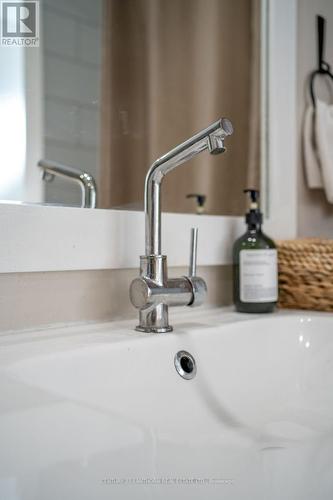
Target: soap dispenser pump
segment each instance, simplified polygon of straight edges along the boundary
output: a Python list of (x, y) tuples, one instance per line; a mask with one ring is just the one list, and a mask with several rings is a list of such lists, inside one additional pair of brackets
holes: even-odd
[(204, 213), (205, 211), (205, 209), (206, 195), (202, 194), (194, 193), (193, 193), (186, 195), (186, 198), (195, 198), (196, 200), (196, 211), (197, 215), (200, 215)]
[(263, 216), (259, 206), (259, 190), (253, 189), (246, 189), (243, 193), (248, 193), (250, 197), (250, 202), (249, 211), (246, 213), (245, 220), (247, 227), (245, 234), (235, 241), (233, 248), (234, 280), (234, 301), (237, 311), (251, 313), (264, 313), (273, 311), (278, 298), (277, 250), (273, 240), (266, 236), (262, 231)]

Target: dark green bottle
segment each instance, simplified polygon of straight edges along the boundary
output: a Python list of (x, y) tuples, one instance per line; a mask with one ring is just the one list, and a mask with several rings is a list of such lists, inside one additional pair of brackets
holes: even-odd
[(265, 313), (273, 311), (278, 298), (277, 252), (274, 242), (261, 231), (263, 217), (258, 205), (259, 191), (252, 189), (248, 189), (243, 191), (250, 194), (251, 203), (250, 208), (245, 218), (247, 226), (247, 232), (235, 241), (233, 248), (234, 288), (234, 301), (237, 311), (249, 313)]

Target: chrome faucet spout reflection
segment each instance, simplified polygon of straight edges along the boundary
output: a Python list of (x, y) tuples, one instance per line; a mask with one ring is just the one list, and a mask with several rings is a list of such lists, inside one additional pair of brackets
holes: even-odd
[(168, 279), (167, 272), (167, 258), (161, 251), (161, 186), (164, 176), (178, 166), (186, 162), (199, 153), (207, 150), (212, 154), (223, 153), (226, 149), (224, 144), (225, 138), (233, 133), (232, 123), (227, 118), (221, 118), (207, 128), (198, 133), (173, 149), (155, 161), (150, 168), (146, 176), (144, 197), (145, 201), (145, 255), (140, 257), (140, 277), (133, 281), (130, 288), (130, 297), (133, 305), (139, 309), (139, 325), (135, 328), (140, 331), (162, 333), (172, 331), (168, 318), (168, 307), (172, 305), (187, 305), (194, 306), (199, 305), (203, 302), (207, 289), (206, 284), (202, 278), (196, 276), (197, 230), (192, 228), (190, 275), (174, 279)]
[(38, 162), (38, 166), (43, 170), (43, 180), (47, 182), (51, 182), (55, 176), (63, 177), (64, 178), (77, 183), (81, 189), (81, 208), (96, 208), (97, 202), (97, 186), (94, 177), (89, 173), (76, 168), (58, 163), (50, 160), (43, 159)]

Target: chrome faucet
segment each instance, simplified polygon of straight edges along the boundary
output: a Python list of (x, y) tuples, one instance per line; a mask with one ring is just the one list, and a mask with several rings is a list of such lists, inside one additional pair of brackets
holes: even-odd
[(225, 137), (233, 133), (232, 123), (227, 118), (222, 118), (210, 126), (176, 147), (155, 161), (150, 168), (146, 176), (144, 197), (145, 201), (145, 255), (140, 257), (140, 277), (133, 280), (130, 287), (130, 298), (132, 303), (139, 311), (139, 324), (135, 330), (146, 332), (162, 333), (172, 331), (168, 318), (168, 306), (184, 305), (195, 306), (202, 304), (207, 290), (205, 281), (196, 275), (197, 230), (192, 228), (191, 254), (189, 276), (172, 279), (168, 279), (167, 270), (167, 257), (161, 254), (161, 184), (164, 177), (167, 173), (206, 149), (212, 154), (218, 154), (225, 151), (224, 142)]
[(89, 173), (80, 170), (76, 168), (61, 164), (53, 161), (45, 160), (39, 160), (38, 165), (43, 171), (43, 180), (50, 183), (54, 178), (56, 176), (62, 177), (74, 181), (80, 185), (82, 194), (81, 203), (81, 208), (96, 208), (97, 200), (97, 190), (96, 183), (93, 176)]

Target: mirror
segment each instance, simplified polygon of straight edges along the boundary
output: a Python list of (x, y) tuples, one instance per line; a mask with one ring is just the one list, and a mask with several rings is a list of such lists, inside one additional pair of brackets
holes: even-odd
[(201, 212), (217, 215), (240, 215), (244, 213), (245, 202), (243, 188), (260, 186), (260, 0), (209, 0), (190, 0), (44, 0), (39, 2), (40, 20), (39, 46), (0, 46), (0, 57), (3, 78), (0, 87), (0, 109), (3, 117), (1, 135), (4, 145), (0, 154), (1, 162), (0, 199), (79, 206), (82, 202), (80, 186), (71, 179), (45, 174), (37, 164), (41, 158), (89, 172), (95, 180), (97, 188), (97, 207), (142, 210), (145, 175), (151, 163), (167, 151), (224, 115), (234, 124), (234, 135), (226, 142), (227, 152), (217, 156), (204, 153), (169, 174), (163, 184), (163, 211), (188, 213)]

